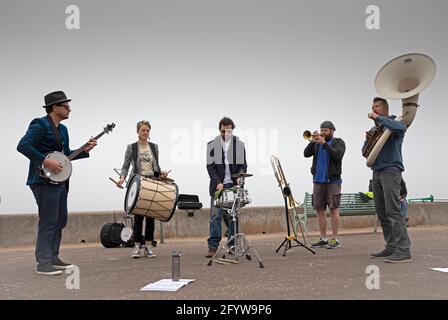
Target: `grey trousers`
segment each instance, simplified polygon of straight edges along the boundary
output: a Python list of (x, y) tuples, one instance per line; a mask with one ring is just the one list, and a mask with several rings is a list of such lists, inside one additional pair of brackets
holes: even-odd
[(386, 244), (386, 249), (391, 250), (399, 254), (402, 253), (410, 253), (411, 244), (408, 235), (405, 219), (401, 213), (399, 200), (400, 194), (401, 171), (397, 170), (383, 170), (379, 171), (373, 171), (373, 180), (372, 182), (375, 207), (378, 217), (381, 223), (383, 234)]

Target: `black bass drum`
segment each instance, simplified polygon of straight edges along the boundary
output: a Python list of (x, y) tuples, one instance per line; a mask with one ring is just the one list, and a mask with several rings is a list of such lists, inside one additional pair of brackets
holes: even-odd
[(102, 228), (100, 234), (100, 240), (102, 245), (106, 248), (112, 248), (122, 246), (133, 246), (134, 242), (132, 229), (126, 226), (122, 223), (118, 223), (114, 222), (115, 223), (106, 223)]

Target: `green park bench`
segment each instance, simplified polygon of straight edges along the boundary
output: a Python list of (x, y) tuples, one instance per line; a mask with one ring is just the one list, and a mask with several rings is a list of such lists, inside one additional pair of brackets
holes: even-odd
[[(378, 231), (377, 230), (377, 220), (375, 208), (373, 199), (366, 202), (362, 199), (358, 193), (341, 193), (341, 201), (339, 211), (340, 216), (355, 216), (370, 215), (374, 216), (375, 223), (374, 224), (374, 232)], [(312, 206), (312, 194), (305, 192), (305, 198), (303, 204), (304, 213), (305, 217), (312, 217), (318, 215)], [(330, 214), (328, 208), (326, 214)]]

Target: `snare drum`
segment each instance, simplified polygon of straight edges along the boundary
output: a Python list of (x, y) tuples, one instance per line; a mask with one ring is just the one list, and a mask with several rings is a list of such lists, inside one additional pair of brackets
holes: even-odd
[(147, 217), (151, 217), (158, 221), (167, 222), (171, 219), (174, 214), (176, 208), (178, 197), (178, 187), (172, 179), (171, 181), (154, 178), (147, 178), (136, 175), (130, 180), (126, 193), (124, 208), (127, 214), (139, 215)]
[(237, 197), (238, 194), (240, 194), (240, 207), (243, 207), (250, 203), (251, 201), (247, 190), (243, 189), (238, 189), (232, 188), (230, 189), (224, 189), (221, 194), (221, 195), (216, 201), (215, 206), (219, 208), (228, 209), (232, 209), (233, 205), (234, 202)]
[(231, 209), (233, 206), (234, 201), (236, 197), (236, 193), (234, 189), (233, 188), (231, 189), (226, 189), (222, 190), (220, 197), (216, 200), (215, 206), (219, 208), (222, 208)]
[(240, 190), (241, 194), (242, 192), (241, 199), (241, 203), (240, 207), (243, 207), (251, 203), (252, 201), (247, 190), (245, 189)]

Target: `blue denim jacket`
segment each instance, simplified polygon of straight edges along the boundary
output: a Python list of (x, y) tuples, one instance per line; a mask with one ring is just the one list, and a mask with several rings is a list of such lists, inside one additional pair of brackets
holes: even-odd
[[(61, 151), (55, 136), (49, 120), (47, 116), (32, 120), (25, 135), (18, 143), (17, 150), (29, 159), (30, 158), (29, 171), (26, 185), (43, 184), (49, 184), (49, 182), (38, 175), (38, 170), (41, 166), (47, 153), (54, 151)], [(68, 156), (73, 152), (69, 147), (69, 137), (67, 127), (60, 123), (58, 128), (60, 132), (63, 144), (63, 153)], [(73, 160), (90, 157), (88, 153), (83, 152)]]

